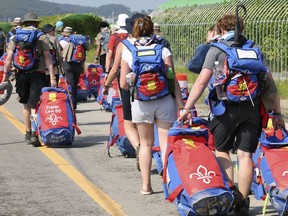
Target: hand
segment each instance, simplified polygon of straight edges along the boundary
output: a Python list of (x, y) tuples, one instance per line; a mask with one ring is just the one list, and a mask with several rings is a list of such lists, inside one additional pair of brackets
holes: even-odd
[(99, 60), (96, 60), (95, 58), (94, 63), (95, 64), (99, 64)]
[(51, 79), (50, 82), (51, 87), (55, 87), (53, 88), (57, 87), (57, 83), (56, 79)]
[(108, 95), (109, 90), (110, 89), (105, 87), (105, 85), (102, 90), (102, 94), (104, 95)]
[(272, 120), (273, 126), (276, 130), (277, 129), (286, 128), (284, 120), (285, 119), (281, 116), (283, 115), (276, 115), (278, 116), (273, 116)]
[(3, 73), (2, 83), (3, 82), (7, 82), (8, 80), (8, 73)]
[(185, 124), (189, 123), (190, 127), (192, 124), (192, 119), (193, 117), (191, 111), (183, 108), (184, 109), (180, 109), (178, 120), (178, 122), (183, 121), (184, 125)]

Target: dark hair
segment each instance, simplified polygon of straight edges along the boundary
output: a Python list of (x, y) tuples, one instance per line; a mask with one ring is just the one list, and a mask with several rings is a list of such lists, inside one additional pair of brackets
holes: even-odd
[[(234, 14), (226, 14), (218, 20), (217, 24), (217, 28), (221, 30), (222, 29), (226, 31), (236, 30), (235, 29), (236, 19), (236, 15)], [(243, 33), (244, 29), (244, 23), (243, 19), (239, 16), (238, 18), (239, 22), (239, 33)]]
[(153, 27), (154, 23), (152, 21), (150, 16), (144, 16), (146, 17), (136, 19), (134, 25), (133, 31), (133, 35), (135, 38), (144, 37), (149, 37), (153, 34), (154, 30)]
[(105, 21), (101, 21), (99, 24), (99, 31), (101, 27), (102, 28), (109, 27), (109, 24), (106, 22)]

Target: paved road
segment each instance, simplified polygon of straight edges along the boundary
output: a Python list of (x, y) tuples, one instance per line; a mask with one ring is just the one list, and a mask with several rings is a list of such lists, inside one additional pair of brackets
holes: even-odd
[[(24, 143), (23, 139), (24, 130), (22, 120), (21, 108), (14, 93), (11, 98), (4, 106), (0, 107), (0, 156), (1, 160), (0, 167), (0, 216), (67, 216), (95, 216), (114, 215), (147, 216), (178, 215), (175, 206), (164, 200), (160, 176), (156, 172), (153, 164), (152, 185), (155, 193), (151, 196), (144, 196), (140, 194), (140, 173), (136, 170), (135, 159), (125, 159), (121, 157), (116, 147), (112, 149), (113, 158), (108, 158), (105, 146), (109, 129), (111, 114), (100, 110), (98, 104), (94, 101), (83, 102), (78, 106), (77, 117), (82, 134), (76, 136), (74, 144), (71, 148), (61, 148), (53, 149), (45, 147), (35, 148)], [(261, 215), (263, 202), (254, 200), (251, 195), (251, 215)], [(267, 215), (277, 215), (270, 204), (267, 209)]]

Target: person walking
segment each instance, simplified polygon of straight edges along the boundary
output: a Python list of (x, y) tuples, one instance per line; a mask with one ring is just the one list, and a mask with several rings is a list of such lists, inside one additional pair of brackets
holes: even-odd
[[(133, 147), (135, 148), (136, 152), (136, 166), (139, 171), (140, 171), (139, 162), (139, 156), (140, 144), (138, 132), (136, 126), (136, 124), (132, 122), (131, 105), (130, 98), (131, 96), (129, 91), (124, 89), (123, 90), (120, 86), (120, 93), (123, 106), (124, 129), (127, 136)], [(121, 62), (121, 58), (124, 44), (120, 42), (117, 47), (116, 50), (113, 66), (109, 72), (109, 73), (106, 78), (105, 85), (108, 88), (103, 88), (102, 94), (107, 95), (109, 90), (109, 86), (111, 86), (113, 80), (116, 79), (119, 72), (119, 70)], [(129, 34), (128, 40), (131, 40), (132, 44), (135, 39), (132, 37), (133, 31), (134, 23), (136, 19), (141, 17), (145, 17), (145, 15), (143, 14), (134, 14), (131, 18), (127, 18), (125, 21), (125, 28)]]
[[(209, 128), (214, 137), (216, 152), (215, 152), (221, 166), (225, 171), (230, 182), (234, 185), (233, 164), (230, 157), (230, 151), (236, 147), (239, 166), (238, 175), (238, 184), (239, 194), (235, 198), (235, 203), (234, 210), (235, 214), (243, 216), (249, 214), (249, 195), (253, 177), (253, 168), (252, 155), (256, 148), (258, 143), (258, 138), (261, 132), (260, 100), (256, 96), (253, 100), (244, 102), (234, 102), (226, 100), (220, 101), (216, 107), (210, 102), (210, 105), (213, 116), (209, 123)], [(184, 109), (179, 116), (178, 121), (184, 121), (192, 118), (190, 110), (193, 107), (204, 91), (213, 73), (213, 67), (218, 60), (218, 67), (224, 69), (224, 62), (226, 58), (226, 53), (214, 46), (209, 49), (207, 54), (201, 71), (190, 92), (190, 94)], [(236, 18), (235, 14), (226, 14), (218, 20), (217, 24), (221, 37), (218, 43), (221, 42), (231, 45), (235, 44), (234, 40), (235, 34), (234, 29), (237, 24), (240, 36), (239, 44), (245, 44), (247, 40), (242, 33), (244, 29), (243, 19), (239, 16), (239, 22), (236, 23)], [(278, 127), (280, 126), (285, 127), (284, 121), (281, 115), (281, 111), (279, 95), (276, 96), (275, 101), (273, 124)], [(273, 80), (272, 74), (269, 71), (268, 76), (270, 80)], [(267, 67), (267, 62), (264, 58), (263, 64)]]
[(96, 64), (100, 64), (105, 70), (106, 56), (108, 51), (108, 47), (107, 47), (110, 36), (110, 33), (109, 24), (106, 22), (101, 21), (99, 25), (99, 31), (100, 31), (97, 35), (95, 39), (96, 50), (94, 63)]
[[(74, 110), (78, 109), (77, 108), (77, 94), (78, 84), (81, 73), (84, 73), (84, 68), (86, 56), (86, 50), (88, 49), (86, 45), (86, 37), (82, 35), (74, 34), (73, 29), (72, 27), (66, 26), (63, 30), (58, 40), (62, 50), (61, 52), (62, 56), (62, 67), (65, 74), (65, 76), (72, 89), (73, 103)], [(74, 56), (81, 57), (81, 60), (76, 60), (73, 58)], [(78, 48), (75, 46), (79, 46)]]
[[(174, 78), (175, 91), (176, 99), (171, 95), (168, 89), (168, 82), (162, 79), (160, 91), (160, 86), (153, 86), (159, 84), (155, 79), (161, 79), (162, 74), (168, 67), (172, 69), (174, 74), (174, 67), (171, 53), (167, 48), (153, 42), (152, 38), (153, 32), (153, 23), (149, 15), (142, 18), (139, 18), (135, 21), (133, 34), (136, 40), (125, 40), (122, 52), (120, 79), (120, 87), (124, 89), (128, 90), (129, 86), (125, 77), (133, 70), (137, 82), (135, 84), (137, 97), (131, 102), (132, 110), (132, 122), (136, 124), (140, 140), (140, 147), (139, 158), (142, 180), (142, 186), (140, 191), (142, 195), (149, 195), (153, 193), (151, 182), (152, 148), (154, 141), (154, 122), (155, 122), (158, 130), (160, 147), (163, 154), (162, 160), (164, 163), (164, 158), (168, 136), (168, 131), (177, 118), (177, 102), (179, 106), (183, 106), (180, 88), (178, 81)], [(137, 65), (136, 60), (139, 56), (134, 55), (137, 50), (144, 56), (153, 55), (153, 59), (154, 59), (159, 59), (159, 62), (155, 63), (162, 72), (158, 71), (146, 71), (150, 78), (146, 77), (146, 81), (142, 80), (141, 75), (137, 74)], [(153, 96), (143, 95), (141, 89), (146, 88)], [(145, 98), (146, 96), (150, 99), (144, 100), (140, 96), (141, 95)], [(161, 56), (156, 58), (155, 55)], [(150, 68), (147, 64), (146, 68)], [(156, 52), (151, 52), (152, 49)], [(158, 90), (155, 92), (152, 90)]]
[[(18, 52), (18, 47), (21, 46), (20, 34), (18, 38), (17, 30), (15, 35), (12, 39), (8, 46), (7, 56), (4, 67), (4, 72), (3, 81), (8, 81), (8, 73), (11, 66), (12, 62), (16, 68), (16, 93), (18, 94), (20, 103), (23, 104), (23, 120), (26, 132), (25, 136), (25, 140), (27, 144), (31, 144), (35, 147), (41, 146), (41, 144), (36, 133), (36, 116), (35, 109), (38, 102), (39, 102), (42, 88), (48, 86), (45, 74), (45, 68), (46, 66), (50, 74), (50, 85), (55, 88), (57, 84), (52, 61), (49, 50), (49, 42), (47, 37), (41, 33), (38, 27), (40, 22), (37, 15), (33, 13), (26, 13), (22, 22), (24, 32), (23, 33), (28, 31), (35, 32), (36, 30), (37, 36), (35, 46), (31, 55), (37, 57), (34, 59), (25, 59), (25, 56), (19, 56), (20, 62), (18, 62), (17, 55), (21, 55), (19, 53), (13, 58), (14, 53)], [(27, 69), (23, 66), (22, 70), (17, 64), (21, 64), (21, 58), (23, 61), (23, 57), (26, 61), (31, 60), (31, 68)], [(20, 32), (23, 29), (19, 29)], [(32, 121), (29, 121), (31, 117)], [(35, 63), (37, 60), (37, 64)]]
[[(61, 68), (62, 63), (61, 50), (60, 45), (58, 40), (55, 36), (55, 26), (53, 26), (50, 24), (44, 24), (42, 28), (42, 32), (46, 35), (49, 41), (50, 52), (50, 56), (51, 55), (54, 68), (54, 72), (56, 79), (57, 85), (59, 80), (59, 75)], [(46, 75), (47, 81), (51, 80), (49, 71), (46, 68)]]
[(12, 27), (8, 33), (6, 40), (7, 45), (8, 45), (11, 39), (11, 37), (15, 35), (16, 33), (16, 29), (22, 28), (21, 27), (22, 19), (19, 17), (15, 17), (13, 21), (14, 22), (11, 22)]

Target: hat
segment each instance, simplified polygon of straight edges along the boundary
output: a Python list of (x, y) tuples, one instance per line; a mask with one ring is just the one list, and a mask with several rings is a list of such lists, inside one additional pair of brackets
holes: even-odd
[(217, 116), (224, 114), (224, 113), (226, 109), (224, 101), (220, 100), (218, 100), (216, 90), (214, 87), (209, 93), (206, 99), (209, 105), (211, 113)]
[(19, 17), (15, 17), (13, 21), (13, 22), (10, 23), (14, 26), (16, 26), (21, 25), (22, 19)]
[(119, 30), (119, 26), (115, 25), (112, 25), (111, 28), (111, 32), (112, 34)]
[(50, 24), (45, 24), (42, 28), (42, 32), (44, 33), (48, 33), (55, 30), (55, 26), (53, 26)]
[(64, 23), (61, 21), (57, 21), (55, 25), (55, 31), (57, 32), (61, 32), (64, 26)]
[(126, 22), (125, 22), (127, 18), (128, 18), (130, 17), (126, 14), (119, 14), (118, 17), (118, 19), (116, 23), (119, 27), (126, 26)]
[(73, 32), (73, 28), (71, 27), (66, 26), (61, 33), (62, 35), (66, 36), (70, 36)]
[(28, 13), (27, 12), (24, 16), (24, 18), (22, 22), (22, 24), (26, 22), (40, 22), (42, 21), (38, 20), (38, 16), (32, 12)]
[(134, 14), (131, 18), (127, 18), (126, 21), (126, 25), (125, 29), (127, 30), (129, 34), (132, 34), (133, 32), (134, 24), (135, 22), (138, 18), (142, 18), (146, 16), (145, 14), (135, 13), (137, 14)]

